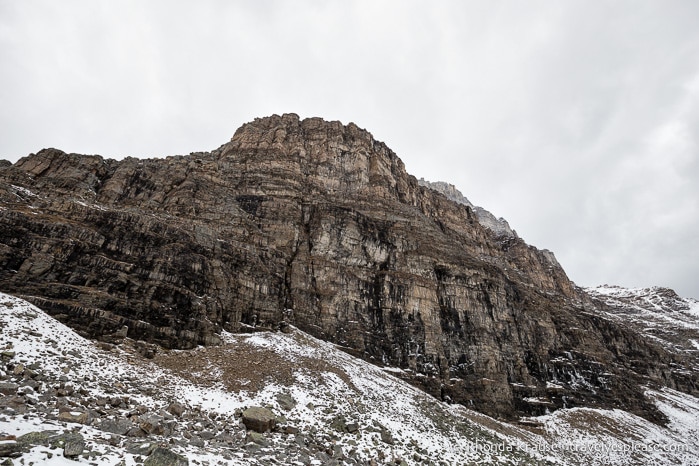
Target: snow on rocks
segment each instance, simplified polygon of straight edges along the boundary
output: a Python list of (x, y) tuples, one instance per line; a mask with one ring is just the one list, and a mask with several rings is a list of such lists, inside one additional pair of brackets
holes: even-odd
[[(126, 339), (118, 345), (106, 345), (85, 340), (38, 309), (17, 298), (0, 294), (0, 455), (17, 464), (65, 465), (69, 464), (154, 466), (159, 464), (230, 465), (294, 464), (299, 465), (444, 465), (478, 463), (497, 464), (602, 464), (595, 445), (620, 445), (620, 450), (609, 457), (617, 464), (696, 464), (699, 460), (698, 437), (699, 399), (670, 390), (647, 392), (671, 421), (667, 427), (660, 427), (622, 411), (582, 410), (560, 410), (551, 415), (524, 420), (518, 425), (502, 422), (459, 406), (442, 403), (380, 369), (290, 327), (287, 333), (222, 334), (223, 345), (184, 351), (159, 350), (145, 358), (140, 343)], [(263, 425), (254, 427), (250, 420), (264, 413)], [(666, 450), (641, 452), (643, 445)], [(691, 447), (678, 453), (681, 445)]]
[(699, 368), (699, 301), (678, 296), (673, 290), (661, 287), (639, 288), (627, 288), (609, 285), (604, 285), (584, 289), (590, 296), (605, 304), (598, 311), (602, 316), (617, 321), (665, 347), (668, 351), (688, 355), (694, 359), (695, 369)]

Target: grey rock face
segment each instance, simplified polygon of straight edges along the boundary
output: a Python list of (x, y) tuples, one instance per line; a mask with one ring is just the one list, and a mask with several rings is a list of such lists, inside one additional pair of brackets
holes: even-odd
[[(533, 248), (516, 236), (500, 236), (482, 225), (473, 209), (418, 184), (392, 150), (355, 125), (287, 115), (258, 119), (241, 127), (229, 142), (215, 151), (161, 159), (116, 161), (47, 149), (0, 169), (0, 285), (3, 290), (24, 296), (85, 335), (109, 340), (128, 327), (127, 336), (176, 349), (220, 343), (220, 330), (275, 329), (288, 323), (376, 363), (403, 368), (402, 376), (443, 400), (462, 403), (492, 415), (515, 417), (567, 405), (621, 407), (659, 421), (663, 418), (644, 398), (640, 385), (658, 384), (695, 392), (697, 384), (674, 356), (650, 341), (586, 310), (583, 293), (575, 288), (550, 253)], [(545, 400), (550, 404), (531, 404), (530, 399)], [(548, 381), (561, 388), (551, 392)]]

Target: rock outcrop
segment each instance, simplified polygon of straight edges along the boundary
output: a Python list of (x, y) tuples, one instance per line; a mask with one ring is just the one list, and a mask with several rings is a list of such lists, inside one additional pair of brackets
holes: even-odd
[(293, 325), (375, 363), (403, 368), (404, 376), (436, 396), (504, 417), (538, 413), (564, 406), (615, 406), (661, 422), (663, 417), (644, 399), (642, 386), (656, 384), (696, 392), (696, 379), (682, 370), (674, 354), (587, 309), (585, 295), (572, 284), (551, 253), (533, 248), (515, 235), (499, 235), (482, 225), (472, 209), (420, 184), (406, 172), (402, 161), (385, 145), (355, 125), (287, 115), (258, 119), (241, 127), (229, 142), (215, 151), (158, 159), (117, 161), (47, 149), (0, 169), (0, 290), (23, 296), (90, 337), (108, 339), (126, 330), (128, 337), (179, 349), (219, 343), (220, 329), (236, 332)]

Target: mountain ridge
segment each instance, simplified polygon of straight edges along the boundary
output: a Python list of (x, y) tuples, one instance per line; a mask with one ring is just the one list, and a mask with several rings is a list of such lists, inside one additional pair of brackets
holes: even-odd
[(666, 419), (643, 394), (643, 386), (666, 386), (695, 393), (696, 377), (684, 370), (685, 359), (594, 311), (596, 305), (569, 280), (551, 254), (528, 245), (519, 237), (498, 235), (481, 224), (473, 209), (419, 184), (391, 149), (357, 126), (288, 114), (257, 119), (240, 127), (228, 143), (213, 151), (158, 159), (116, 161), (47, 149), (0, 169), (0, 288), (29, 299), (88, 337), (108, 340), (126, 326), (128, 337), (180, 349), (221, 343), (221, 332), (294, 327), (340, 345), (371, 362), (403, 369), (402, 376), (440, 399), (471, 406), (489, 415), (516, 418), (566, 406), (619, 407), (661, 423)]

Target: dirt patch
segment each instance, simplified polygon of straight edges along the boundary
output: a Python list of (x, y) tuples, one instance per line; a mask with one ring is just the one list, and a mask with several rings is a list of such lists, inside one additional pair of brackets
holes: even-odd
[(351, 389), (359, 391), (352, 383), (347, 373), (327, 362), (321, 359), (305, 356), (291, 358), (275, 352), (273, 348), (263, 348), (242, 340), (213, 347), (209, 347), (186, 351), (170, 351), (158, 353), (152, 361), (160, 366), (189, 381), (208, 387), (223, 385), (227, 390), (235, 392), (244, 391), (255, 394), (271, 383), (283, 386), (290, 386), (296, 383), (295, 373), (302, 369), (305, 374), (309, 374), (322, 384), (323, 380), (323, 373), (334, 373)]

